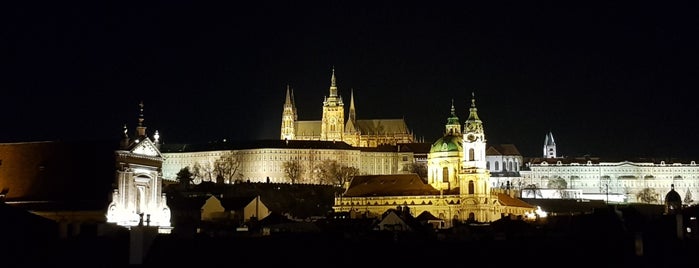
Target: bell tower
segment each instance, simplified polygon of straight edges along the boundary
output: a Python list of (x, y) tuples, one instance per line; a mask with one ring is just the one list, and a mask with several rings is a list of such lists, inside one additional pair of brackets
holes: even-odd
[(323, 109), (321, 125), (321, 135), (320, 140), (333, 141), (343, 141), (344, 125), (344, 107), (342, 97), (338, 95), (338, 90), (336, 84), (336, 80), (334, 68), (332, 68), (331, 83), (329, 91), (329, 96), (324, 99), (323, 104)]
[(486, 169), (486, 141), (483, 128), (483, 125), (477, 113), (477, 109), (475, 103), (475, 96), (472, 92), (471, 106), (469, 110), (469, 118), (464, 122), (463, 141), (464, 156), (463, 159), (463, 168), (466, 169), (477, 170)]
[(462, 214), (465, 219), (481, 221), (493, 221), (492, 206), (493, 202), (497, 201), (495, 196), (490, 194), (490, 185), (489, 183), (490, 173), (486, 165), (486, 141), (482, 122), (477, 113), (477, 109), (475, 103), (475, 94), (472, 93), (471, 105), (469, 111), (469, 118), (464, 122), (463, 139), (463, 146), (462, 167), (459, 177), (459, 192), (462, 199), (463, 209)]

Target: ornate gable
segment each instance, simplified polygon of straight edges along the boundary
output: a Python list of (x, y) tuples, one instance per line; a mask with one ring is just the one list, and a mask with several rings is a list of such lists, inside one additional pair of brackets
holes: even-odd
[(130, 149), (130, 152), (134, 154), (155, 157), (162, 157), (161, 153), (160, 152), (154, 144), (148, 139), (144, 139)]

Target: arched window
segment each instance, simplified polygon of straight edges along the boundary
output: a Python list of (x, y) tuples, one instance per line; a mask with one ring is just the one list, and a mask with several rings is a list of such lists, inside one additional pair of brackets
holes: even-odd
[(499, 171), (499, 162), (497, 161), (495, 161), (495, 168), (494, 169), (495, 171)]
[(475, 159), (475, 152), (473, 148), (472, 148), (468, 150), (470, 151), (469, 152), (468, 157), (469, 161), (474, 161)]
[(486, 169), (488, 169), (489, 171), (490, 167), (490, 162), (486, 162)]
[(474, 194), (475, 190), (474, 189), (475, 186), (473, 181), (469, 181), (468, 188), (468, 194)]
[(443, 167), (442, 174), (442, 182), (449, 182), (449, 174), (448, 167)]

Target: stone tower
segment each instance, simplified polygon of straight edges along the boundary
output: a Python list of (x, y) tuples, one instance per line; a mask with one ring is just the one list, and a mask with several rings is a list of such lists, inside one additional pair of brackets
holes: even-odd
[(472, 93), (471, 105), (469, 111), (469, 118), (464, 122), (463, 139), (463, 146), (462, 169), (459, 175), (459, 184), (463, 207), (464, 211), (468, 213), (465, 217), (469, 219), (481, 221), (491, 221), (491, 214), (489, 210), (492, 209), (491, 203), (496, 201), (490, 193), (490, 186), (488, 182), (490, 175), (486, 165), (486, 141), (482, 122), (477, 113), (477, 109), (475, 103), (475, 95)]
[(289, 85), (287, 85), (286, 96), (285, 102), (283, 108), (281, 128), (281, 140), (295, 140), (295, 124), (297, 119), (297, 115), (293, 95), (293, 91), (291, 90)]
[(331, 84), (329, 90), (329, 96), (324, 99), (323, 104), (321, 127), (321, 135), (320, 140), (333, 141), (343, 141), (344, 128), (344, 107), (342, 97), (338, 95), (338, 91), (335, 74), (333, 67), (331, 78)]
[(546, 158), (556, 158), (556, 145), (552, 134), (550, 131), (546, 134), (545, 138), (543, 152), (544, 153), (543, 157)]

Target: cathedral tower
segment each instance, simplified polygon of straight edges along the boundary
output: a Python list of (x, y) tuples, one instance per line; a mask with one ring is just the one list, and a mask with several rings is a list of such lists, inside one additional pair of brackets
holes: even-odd
[(293, 97), (293, 91), (291, 91), (290, 87), (291, 86), (287, 85), (286, 96), (285, 102), (283, 108), (281, 128), (281, 140), (295, 140), (295, 124), (297, 117), (295, 105)]
[(329, 96), (324, 99), (321, 126), (321, 135), (320, 140), (335, 141), (343, 141), (344, 125), (344, 107), (342, 99), (338, 94), (338, 90), (336, 84), (336, 79), (333, 67), (331, 78), (331, 83), (329, 91)]
[(544, 153), (543, 157), (546, 158), (556, 158), (556, 146), (552, 133), (549, 131), (545, 137), (543, 152)]

